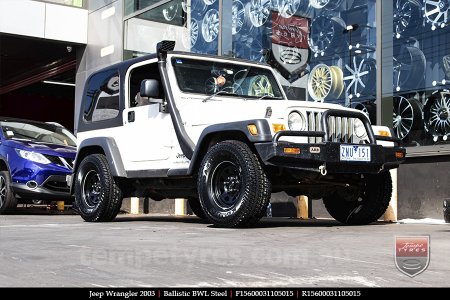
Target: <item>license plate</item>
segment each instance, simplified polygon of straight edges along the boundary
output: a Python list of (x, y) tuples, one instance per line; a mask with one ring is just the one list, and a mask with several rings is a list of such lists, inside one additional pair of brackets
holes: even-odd
[(370, 162), (371, 160), (371, 151), (370, 147), (364, 146), (359, 146), (341, 145), (340, 148), (340, 160), (343, 161), (365, 161)]

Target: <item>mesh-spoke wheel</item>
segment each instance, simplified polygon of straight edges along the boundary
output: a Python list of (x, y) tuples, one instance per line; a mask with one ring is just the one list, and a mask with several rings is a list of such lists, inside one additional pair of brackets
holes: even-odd
[(234, 0), (232, 6), (232, 35), (234, 35), (240, 32), (244, 24), (245, 20), (245, 10), (244, 6), (241, 1), (237, 0)]
[(327, 15), (320, 15), (313, 20), (311, 27), (310, 39), (309, 41), (311, 50), (314, 52), (316, 57), (325, 55), (327, 53), (334, 53), (339, 51), (344, 43), (343, 35), (343, 31), (346, 25), (344, 21), (340, 18), (336, 17), (331, 17)]
[(289, 18), (293, 16), (296, 13), (300, 6), (302, 0), (274, 0), (273, 3), (274, 8), (276, 8), (281, 16), (284, 18)]
[(310, 0), (310, 5), (315, 8), (317, 9), (321, 9), (324, 8), (329, 10), (333, 10), (339, 7), (343, 1), (344, 0)]
[(364, 59), (354, 56), (353, 60), (351, 65), (345, 65), (346, 73), (343, 81), (348, 81), (346, 91), (349, 98), (358, 97), (362, 95), (371, 95), (375, 93), (376, 81), (376, 64), (375, 60), (371, 59)]
[(433, 94), (427, 101), (424, 108), (424, 117), (425, 127), (427, 131), (432, 135), (435, 142), (441, 137), (445, 141), (447, 141), (450, 134), (450, 94), (443, 92), (439, 92)]
[(416, 99), (412, 98), (408, 99), (402, 96), (398, 97), (394, 97), (393, 104), (393, 127), (395, 135), (402, 140), (406, 138), (411, 132), (413, 130), (421, 128), (422, 118), (422, 111), (421, 107), (419, 103)]
[(247, 17), (248, 16), (251, 23), (253, 27), (260, 27), (266, 23), (269, 18), (270, 13), (271, 9), (271, 1), (269, 0), (252, 0), (246, 5), (245, 9)]
[(394, 90), (398, 92), (417, 88), (423, 80), (426, 67), (426, 59), (422, 51), (416, 47), (412, 46), (402, 45), (398, 53), (394, 53), (393, 61), (394, 81)]
[(209, 43), (213, 41), (217, 38), (219, 29), (219, 14), (217, 10), (213, 9), (210, 9), (205, 15), (202, 22), (202, 35), (205, 41)]
[(432, 30), (434, 30), (438, 27), (444, 27), (448, 25), (449, 18), (450, 0), (426, 0), (424, 6), (424, 14), (426, 18), (428, 23), (432, 24)]
[(322, 102), (326, 100), (338, 98), (342, 93), (344, 87), (343, 82), (343, 74), (342, 70), (338, 67), (334, 66), (330, 67), (324, 64), (320, 64), (312, 69), (308, 82), (308, 90), (310, 95), (315, 102)]
[(249, 91), (248, 92), (250, 96), (262, 97), (262, 96), (266, 95), (270, 97), (274, 97), (274, 95), (271, 83), (265, 75), (257, 75), (250, 83)]
[(422, 17), (421, 5), (419, 1), (415, 0), (394, 0), (393, 3), (393, 8), (394, 12), (393, 17), (393, 22), (394, 26), (393, 31), (394, 37), (399, 38), (406, 35), (407, 36), (416, 33), (417, 28), (421, 25)]

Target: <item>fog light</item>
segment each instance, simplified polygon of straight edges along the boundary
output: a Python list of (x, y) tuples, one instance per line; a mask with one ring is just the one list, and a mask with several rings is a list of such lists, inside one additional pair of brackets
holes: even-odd
[(37, 182), (33, 181), (28, 181), (26, 184), (27, 187), (31, 189), (35, 189), (38, 185)]
[(302, 151), (298, 148), (284, 148), (284, 153), (289, 154), (300, 154), (301, 152)]

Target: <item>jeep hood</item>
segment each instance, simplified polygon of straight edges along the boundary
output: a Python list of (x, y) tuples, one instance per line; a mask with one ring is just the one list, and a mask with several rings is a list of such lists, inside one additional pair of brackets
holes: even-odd
[(212, 99), (204, 103), (200, 101), (191, 102), (187, 105), (179, 107), (180, 113), (186, 126), (206, 126), (214, 124), (231, 122), (254, 119), (265, 119), (269, 107), (272, 112), (271, 117), (272, 120), (287, 119), (289, 112), (294, 109), (305, 110), (346, 109), (339, 105), (290, 100), (251, 100), (243, 101), (240, 99), (232, 99), (228, 98), (224, 100), (220, 99)]

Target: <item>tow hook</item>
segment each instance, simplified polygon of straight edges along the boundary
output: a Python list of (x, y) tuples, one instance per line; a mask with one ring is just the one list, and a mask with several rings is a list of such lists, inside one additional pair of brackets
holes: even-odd
[(319, 169), (320, 173), (322, 176), (326, 176), (327, 175), (327, 171), (325, 163), (324, 165), (320, 166)]

